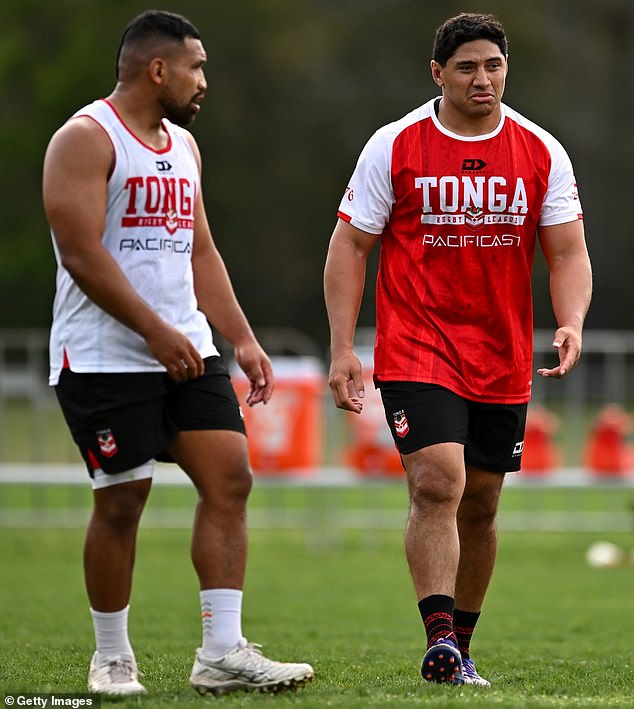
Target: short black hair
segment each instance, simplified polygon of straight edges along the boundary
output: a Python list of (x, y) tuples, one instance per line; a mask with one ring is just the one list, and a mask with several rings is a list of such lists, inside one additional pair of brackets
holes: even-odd
[(150, 39), (158, 38), (183, 44), (186, 38), (202, 39), (198, 30), (188, 19), (181, 15), (167, 11), (147, 10), (139, 15), (130, 22), (124, 31), (119, 45), (116, 57), (116, 73), (117, 79), (119, 74), (119, 62), (124, 46), (144, 42)]
[(469, 13), (462, 13), (445, 21), (437, 30), (433, 47), (432, 58), (443, 67), (463, 43), (482, 39), (489, 40), (497, 45), (504, 56), (508, 56), (508, 44), (504, 28), (497, 18), (491, 14)]

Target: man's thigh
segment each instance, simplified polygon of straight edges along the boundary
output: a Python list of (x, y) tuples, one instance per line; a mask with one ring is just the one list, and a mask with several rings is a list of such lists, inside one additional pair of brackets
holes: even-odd
[(168, 452), (171, 457), (185, 472), (200, 491), (206, 491), (208, 495), (226, 494), (234, 490), (240, 495), (248, 494), (251, 486), (251, 474), (246, 437), (242, 432), (228, 430), (192, 430), (178, 432), (170, 442)]

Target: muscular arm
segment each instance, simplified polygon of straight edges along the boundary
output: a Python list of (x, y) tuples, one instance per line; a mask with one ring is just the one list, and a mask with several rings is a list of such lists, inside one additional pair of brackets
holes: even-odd
[(43, 198), (46, 215), (53, 232), (62, 263), (80, 288), (96, 305), (144, 338), (149, 350), (176, 380), (187, 379), (202, 373), (202, 361), (197, 351), (186, 337), (162, 320), (135, 291), (116, 262), (102, 244), (102, 237), (105, 225), (107, 180), (113, 159), (112, 147), (104, 131), (89, 118), (76, 118), (64, 125), (52, 138), (45, 155), (43, 175)]
[(557, 225), (539, 228), (539, 239), (550, 273), (550, 290), (553, 309), (558, 325), (553, 344), (558, 351), (560, 365), (551, 369), (542, 368), (537, 371), (542, 376), (560, 378), (569, 372), (577, 363), (581, 353), (583, 324), (590, 302), (592, 290), (592, 275), (590, 262), (585, 242), (583, 222), (580, 220)]
[[(233, 345), (236, 361), (248, 377), (251, 387), (246, 401), (250, 406), (260, 402), (266, 403), (270, 399), (274, 386), (274, 380), (270, 360), (259, 344), (237, 299), (224, 262), (213, 240), (205, 210), (202, 195), (197, 196), (195, 219), (194, 246), (192, 256), (192, 263), (195, 291), (199, 307), (216, 329)], [(192, 137), (190, 143), (200, 166), (200, 154)]]
[(331, 238), (324, 273), (324, 290), (331, 335), (331, 364), (329, 376), (329, 383), (335, 403), (338, 407), (357, 413), (361, 413), (364, 390), (361, 364), (353, 349), (354, 334), (365, 283), (366, 265), (368, 255), (376, 243), (378, 237), (362, 231), (339, 219)]

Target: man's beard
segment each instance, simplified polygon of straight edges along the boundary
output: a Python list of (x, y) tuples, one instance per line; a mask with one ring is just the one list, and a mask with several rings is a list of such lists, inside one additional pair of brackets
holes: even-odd
[(165, 113), (165, 117), (171, 122), (182, 127), (187, 127), (194, 121), (196, 113), (192, 108), (192, 103), (185, 104), (187, 105), (177, 103), (170, 97), (164, 97), (160, 103)]

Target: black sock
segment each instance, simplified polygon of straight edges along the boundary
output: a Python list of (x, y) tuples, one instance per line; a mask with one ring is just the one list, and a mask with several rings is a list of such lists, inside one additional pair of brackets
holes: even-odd
[(449, 596), (437, 594), (426, 597), (419, 601), (418, 606), (424, 625), (427, 637), (427, 646), (428, 648), (439, 639), (444, 638), (448, 638), (458, 645), (457, 639), (453, 629), (453, 621), (454, 599)]
[(480, 612), (471, 612), (455, 609), (453, 615), (453, 623), (454, 629), (458, 642), (458, 646), (463, 659), (469, 659), (470, 655), (469, 648), (472, 635), (476, 624), (480, 616)]

